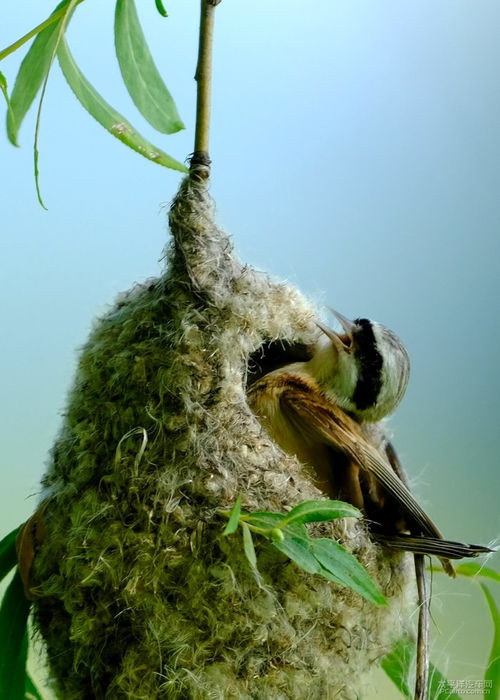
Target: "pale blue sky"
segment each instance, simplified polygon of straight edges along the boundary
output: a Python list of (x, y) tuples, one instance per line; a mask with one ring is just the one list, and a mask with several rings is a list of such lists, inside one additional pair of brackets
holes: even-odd
[[(396, 443), (422, 500), (448, 537), (486, 543), (500, 533), (499, 425), (500, 159), (500, 4), (495, 0), (342, 0), (255, 0), (251, 3), (223, 0), (217, 11), (212, 151), (214, 195), (220, 221), (232, 234), (242, 259), (291, 281), (319, 302), (333, 306), (349, 316), (370, 316), (394, 328), (406, 343), (413, 362), (409, 391), (392, 422)], [(175, 192), (180, 176), (147, 162), (108, 135), (79, 107), (56, 67), (48, 88), (40, 142), (41, 185), (49, 212), (37, 205), (32, 175), (33, 113), (27, 118), (17, 150), (0, 136), (2, 248), (1, 264), (2, 469), (9, 487), (0, 492), (0, 529), (5, 533), (31, 512), (39, 479), (59, 422), (75, 364), (76, 350), (85, 340), (93, 317), (134, 281), (159, 273), (158, 260), (167, 237), (164, 208)], [(112, 3), (86, 1), (76, 12), (69, 36), (74, 55), (93, 84), (151, 140), (182, 161), (192, 149), (198, 4), (195, 0), (169, 0), (167, 21), (158, 16), (152, 1), (138, 3), (142, 23), (159, 67), (175, 97), (188, 130), (171, 137), (157, 136), (136, 112), (120, 80), (112, 45)], [(452, 656), (449, 676), (478, 678), (490, 635), (481, 600), (469, 597), (471, 585), (435, 583), (445, 613), (439, 620), (438, 646)], [(0, 47), (7, 45), (51, 12), (53, 3), (30, 0), (5, 3), (1, 10)], [(0, 66), (12, 86), (19, 59), (15, 54)]]

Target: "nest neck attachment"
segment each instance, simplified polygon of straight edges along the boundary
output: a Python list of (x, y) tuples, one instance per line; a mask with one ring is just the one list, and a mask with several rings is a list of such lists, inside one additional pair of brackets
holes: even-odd
[(192, 181), (201, 182), (207, 181), (209, 179), (210, 173), (211, 160), (207, 151), (195, 151), (189, 158), (190, 167), (189, 168), (189, 176)]

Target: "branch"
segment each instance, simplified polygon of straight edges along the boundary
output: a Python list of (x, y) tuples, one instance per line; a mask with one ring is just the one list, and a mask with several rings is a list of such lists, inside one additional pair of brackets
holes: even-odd
[(222, 0), (201, 0), (201, 7), (198, 60), (195, 76), (197, 84), (197, 94), (196, 125), (194, 151), (191, 161), (191, 175), (196, 170), (203, 179), (208, 179), (210, 162), (208, 149), (209, 145), (209, 138), (211, 102), (212, 60), (215, 8)]
[(428, 647), (428, 641), (430, 605), (430, 598), (427, 590), (425, 577), (424, 554), (415, 554), (414, 556), (419, 604), (419, 610), (417, 644), (416, 677), (415, 693), (414, 700), (427, 700), (428, 696), (428, 682), (429, 670)]

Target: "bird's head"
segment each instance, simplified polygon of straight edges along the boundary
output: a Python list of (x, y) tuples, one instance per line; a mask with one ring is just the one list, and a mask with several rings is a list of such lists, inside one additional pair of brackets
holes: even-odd
[(408, 354), (398, 337), (389, 329), (377, 322), (362, 318), (351, 321), (338, 312), (331, 310), (342, 326), (344, 333), (338, 333), (318, 323), (325, 337), (320, 341), (312, 358), (309, 362), (309, 370), (321, 386), (327, 398), (353, 414), (361, 421), (376, 421), (393, 412), (403, 396), (408, 382), (410, 365)]

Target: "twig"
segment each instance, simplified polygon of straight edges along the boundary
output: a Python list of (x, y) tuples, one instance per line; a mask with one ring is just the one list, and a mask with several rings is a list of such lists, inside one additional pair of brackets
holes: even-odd
[[(428, 694), (429, 654), (429, 630), (430, 608), (430, 595), (427, 590), (425, 574), (424, 555), (418, 552), (413, 554), (417, 588), (419, 609), (416, 650), (416, 674), (414, 700), (427, 700)], [(390, 463), (395, 472), (404, 484), (409, 488), (408, 478), (396, 452), (392, 444), (388, 443), (386, 447), (386, 453)]]
[(206, 179), (208, 177), (210, 163), (209, 152), (209, 137), (211, 105), (212, 59), (212, 53), (214, 29), (215, 8), (222, 0), (201, 0), (201, 7), (198, 60), (195, 76), (197, 84), (197, 96), (196, 123), (194, 152), (191, 158), (191, 176), (195, 170)]
[(414, 558), (419, 604), (418, 629), (417, 640), (416, 665), (415, 700), (427, 700), (428, 694), (428, 681), (429, 669), (428, 646), (429, 616), (430, 598), (427, 589), (425, 574), (424, 555), (415, 553)]

